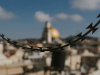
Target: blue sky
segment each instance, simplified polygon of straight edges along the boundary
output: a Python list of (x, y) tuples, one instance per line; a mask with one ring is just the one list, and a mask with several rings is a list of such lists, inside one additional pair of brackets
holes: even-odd
[[(88, 30), (84, 29), (92, 22), (95, 24), (99, 19), (96, 18), (97, 16), (100, 12), (100, 0), (0, 0), (0, 33), (2, 33), (6, 35), (6, 37), (8, 37), (14, 40), (26, 38), (40, 38), (43, 31), (44, 26), (45, 22), (46, 21), (50, 21), (53, 27), (57, 28), (59, 31), (62, 38), (63, 38), (67, 37), (71, 35), (75, 35), (81, 32), (85, 33)], [(89, 35), (91, 36), (100, 37), (100, 29), (93, 34), (92, 36), (91, 32)], [(98, 27), (100, 28), (100, 24)]]

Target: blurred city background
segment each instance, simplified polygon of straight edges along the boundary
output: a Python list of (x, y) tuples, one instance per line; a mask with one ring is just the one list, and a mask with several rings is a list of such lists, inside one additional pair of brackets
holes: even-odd
[[(85, 28), (89, 25), (89, 24), (93, 22), (93, 26), (100, 18), (96, 18), (100, 12), (100, 0), (62, 0), (64, 1), (58, 0), (40, 0), (42, 1), (36, 0), (0, 0), (0, 33), (4, 34), (12, 40), (18, 42), (18, 44), (28, 46), (26, 47), (35, 46), (32, 48), (44, 47), (42, 48), (51, 47), (55, 47), (56, 44), (66, 45), (66, 41), (70, 39), (75, 40), (76, 38), (75, 36), (81, 32), (84, 34), (84, 33), (89, 30)], [(42, 52), (37, 51), (33, 51), (15, 47), (4, 40), (0, 37), (0, 75), (100, 75), (100, 29), (99, 29), (93, 34), (89, 34), (83, 42), (79, 41), (72, 47), (68, 46), (63, 49), (65, 50), (60, 51), (56, 51), (52, 52), (48, 51)], [(100, 24), (98, 27), (100, 28)]]

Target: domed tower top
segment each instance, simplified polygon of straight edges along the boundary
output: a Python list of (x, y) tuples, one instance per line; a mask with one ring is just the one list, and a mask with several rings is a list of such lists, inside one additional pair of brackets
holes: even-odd
[(52, 40), (54, 39), (60, 39), (60, 35), (58, 30), (56, 28), (52, 27), (50, 23), (48, 21), (47, 23), (46, 21), (44, 30), (42, 34), (42, 39), (49, 43), (54, 41)]

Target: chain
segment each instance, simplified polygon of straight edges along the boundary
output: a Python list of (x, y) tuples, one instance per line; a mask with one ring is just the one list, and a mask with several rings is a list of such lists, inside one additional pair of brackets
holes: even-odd
[[(71, 46), (74, 46), (77, 41), (81, 40), (81, 42), (86, 39), (86, 35), (88, 35), (92, 30), (92, 35), (98, 28), (95, 27), (98, 26), (100, 22), (100, 19), (93, 27), (93, 23), (92, 23), (85, 29), (89, 29), (86, 33), (82, 35), (82, 32), (80, 33), (76, 36), (78, 38), (76, 40), (72, 41), (72, 39), (67, 40), (66, 42), (67, 44), (62, 46), (61, 44), (55, 45), (57, 48), (53, 48), (51, 47), (53, 46), (44, 48), (42, 47), (34, 48), (34, 46), (28, 46), (30, 47), (22, 46), (25, 44), (21, 45), (17, 45), (19, 44), (15, 41), (11, 41), (11, 39), (7, 38), (6, 39), (4, 34), (0, 34), (0, 35), (2, 38), (2, 39), (6, 41), (12, 45), (18, 48), (21, 47), (23, 49), (27, 50), (27, 49), (31, 51), (41, 51), (39, 52), (50, 51), (51, 52), (59, 50), (61, 51), (64, 50), (65, 47), (69, 46), (73, 47)], [(100, 14), (96, 17), (99, 18), (100, 18)]]

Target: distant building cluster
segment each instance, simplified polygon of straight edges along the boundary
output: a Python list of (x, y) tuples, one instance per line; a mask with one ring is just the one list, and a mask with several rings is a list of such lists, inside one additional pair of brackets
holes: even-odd
[[(23, 69), (26, 65), (28, 71), (27, 72), (29, 72), (29, 70), (32, 70), (32, 72), (36, 71), (32, 69), (34, 69), (34, 66), (32, 65), (41, 64), (42, 66), (42, 69), (41, 67), (37, 67), (42, 70), (43, 70), (43, 67), (47, 66), (49, 67), (51, 66), (52, 56), (52, 52), (47, 51), (43, 52), (35, 51), (34, 52), (30, 51), (25, 51), (25, 50), (21, 48), (17, 48), (11, 45), (5, 41), (1, 40), (0, 42), (0, 75), (12, 75), (25, 73), (27, 71)], [(71, 67), (70, 68), (71, 70), (70, 75), (99, 75), (100, 73), (100, 39), (98, 38), (87, 37), (87, 39), (82, 42), (77, 42), (75, 46), (71, 47), (70, 46), (66, 47), (65, 48), (66, 53), (65, 66)], [(56, 28), (52, 27), (50, 23), (48, 22), (46, 22), (45, 25), (41, 38), (42, 39), (30, 39), (18, 40), (16, 41), (20, 44), (24, 43), (27, 46), (33, 46), (37, 48), (38, 47), (45, 47), (54, 46), (56, 44), (60, 44), (65, 45), (66, 43), (65, 41), (70, 38), (72, 38), (74, 41), (74, 36), (72, 36), (65, 38), (66, 39), (61, 38), (59, 31)], [(41, 63), (39, 63), (39, 61), (43, 62), (43, 64)], [(8, 74), (6, 74), (6, 71), (8, 71)], [(35, 68), (37, 68), (36, 65)], [(2, 70), (1, 67), (2, 67), (3, 67)], [(6, 66), (7, 69), (5, 69)], [(41, 75), (43, 75), (42, 73)], [(11, 69), (12, 68), (14, 69)]]

